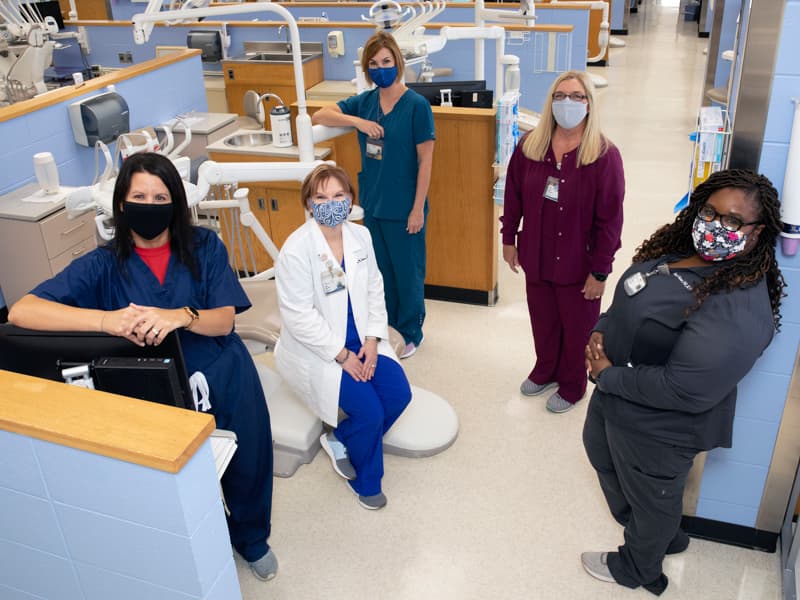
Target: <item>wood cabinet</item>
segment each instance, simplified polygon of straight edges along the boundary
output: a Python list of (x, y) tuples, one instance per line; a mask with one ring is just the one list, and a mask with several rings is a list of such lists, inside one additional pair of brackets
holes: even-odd
[(87, 212), (73, 219), (69, 218), (64, 208), (64, 200), (46, 203), (32, 203), (21, 200), (39, 189), (34, 183), (0, 198), (0, 283), (6, 303), (10, 306), (34, 287), (59, 272), (74, 259), (96, 248), (93, 212)]
[[(252, 182), (240, 185), (249, 189), (248, 199), (252, 212), (279, 249), (290, 234), (305, 221), (305, 213), (300, 197), (300, 182), (284, 181), (286, 182)], [(249, 155), (218, 152), (209, 152), (210, 159), (220, 162), (286, 162), (285, 158), (260, 155)], [(274, 265), (272, 259), (248, 228), (243, 234), (248, 235), (258, 273)], [(231, 233), (233, 225), (225, 220), (227, 215), (221, 215), (221, 229), (223, 240), (229, 249), (234, 248), (231, 238)], [(234, 263), (238, 269), (245, 270), (245, 265), (252, 265), (252, 259), (247, 255), (242, 259), (237, 249), (232, 251)]]
[[(249, 90), (253, 90), (260, 94), (270, 92), (278, 95), (284, 102), (287, 107), (297, 101), (296, 85), (292, 63), (245, 62), (231, 61), (223, 61), (222, 66), (225, 82), (225, 88), (228, 110), (241, 115), (245, 115), (243, 103), (244, 94)], [(323, 61), (321, 56), (303, 63), (304, 89), (317, 85), (323, 78)], [(274, 101), (270, 101), (273, 105), (278, 104)]]
[[(426, 226), (427, 262), (425, 285), (426, 298), (486, 305), (495, 304), (497, 297), (499, 210), (493, 199), (496, 118), (494, 109), (433, 107), (436, 137), (431, 182), (428, 195), (430, 209)], [(336, 162), (348, 172), (355, 184), (361, 163), (356, 131), (331, 140)], [(334, 102), (317, 100), (306, 102), (310, 114)]]

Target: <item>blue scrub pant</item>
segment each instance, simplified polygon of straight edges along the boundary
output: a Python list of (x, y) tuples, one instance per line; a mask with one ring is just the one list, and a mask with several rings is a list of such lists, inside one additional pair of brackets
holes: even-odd
[(426, 272), (426, 246), (425, 242), (426, 226), (417, 234), (410, 234), (406, 231), (407, 221), (378, 219), (365, 214), (364, 223), (370, 232), (378, 266), (383, 276), (385, 297), (389, 325), (401, 333), (406, 343), (413, 343), (418, 346), (423, 337), (422, 328), (425, 317), (424, 292), (424, 283)]
[[(228, 518), (228, 527), (232, 545), (246, 561), (253, 562), (265, 555), (270, 549), (266, 539), (270, 536), (273, 477), (273, 452), (270, 419), (260, 380), (251, 359), (244, 349), (244, 357), (235, 369), (230, 369), (230, 382), (219, 382), (218, 390), (211, 388), (212, 410), (218, 428), (230, 430), (236, 433), (238, 447), (222, 478), (221, 483), (226, 503), (231, 514)], [(230, 389), (240, 389), (244, 392), (237, 397), (230, 399)], [(226, 403), (214, 404), (214, 398), (225, 398)]]
[(373, 378), (367, 382), (357, 382), (347, 373), (343, 371), (340, 387), (339, 406), (348, 416), (340, 421), (334, 432), (338, 440), (344, 444), (348, 451), (350, 460), (358, 477), (349, 483), (360, 496), (371, 496), (381, 492), (381, 480), (384, 472), (382, 440), (384, 435), (391, 427), (411, 400), (410, 386), (400, 365), (390, 358), (379, 355)]

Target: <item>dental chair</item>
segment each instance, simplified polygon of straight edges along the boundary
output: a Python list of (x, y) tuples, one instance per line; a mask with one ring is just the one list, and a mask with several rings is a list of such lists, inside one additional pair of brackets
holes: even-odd
[[(322, 423), (305, 405), (275, 371), (257, 359), (256, 365), (269, 407), (274, 447), (274, 476), (291, 477), (302, 464), (310, 464), (320, 447), (319, 438), (322, 432)], [(430, 391), (411, 385), (413, 400), (383, 439), (384, 451), (389, 454), (410, 457), (426, 457), (440, 453), (453, 444), (458, 434), (458, 417), (447, 401)], [(252, 308), (236, 316), (235, 329), (254, 355), (273, 349), (280, 335), (280, 321), (275, 283), (270, 270), (239, 280), (252, 303)], [(240, 223), (250, 228), (275, 261), (278, 256), (277, 248), (257, 221), (249, 216), (249, 203), (244, 201), (235, 208), (219, 208), (234, 211), (223, 221)], [(400, 334), (390, 326), (390, 342), (397, 355), (405, 348), (405, 342)], [(228, 248), (230, 255), (246, 256), (249, 251), (245, 248)], [(235, 235), (228, 238), (245, 244), (252, 238), (247, 235)], [(359, 220), (363, 211), (355, 208), (350, 220)], [(214, 208), (214, 201), (200, 203), (200, 208)], [(234, 196), (243, 197), (241, 188)]]

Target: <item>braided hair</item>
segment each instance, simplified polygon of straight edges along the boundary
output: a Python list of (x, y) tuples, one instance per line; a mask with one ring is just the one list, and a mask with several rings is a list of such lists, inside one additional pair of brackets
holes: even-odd
[(697, 310), (710, 294), (754, 286), (765, 276), (776, 330), (780, 329), (780, 303), (784, 293), (785, 281), (776, 261), (775, 250), (777, 239), (782, 230), (778, 193), (768, 178), (748, 170), (732, 169), (714, 173), (692, 192), (688, 205), (677, 216), (674, 222), (663, 226), (637, 248), (632, 262), (642, 262), (670, 254), (689, 257), (696, 252), (692, 238), (692, 228), (699, 210), (713, 193), (724, 188), (732, 188), (740, 190), (757, 205), (758, 220), (763, 226), (756, 243), (748, 252), (724, 264), (695, 288), (696, 304), (691, 310)]

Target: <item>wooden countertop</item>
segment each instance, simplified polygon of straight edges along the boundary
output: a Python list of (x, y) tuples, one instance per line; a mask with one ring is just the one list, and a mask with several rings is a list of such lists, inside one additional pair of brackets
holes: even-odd
[(178, 473), (214, 430), (215, 424), (213, 416), (29, 376), (0, 370), (0, 429), (20, 434), (171, 473)]

